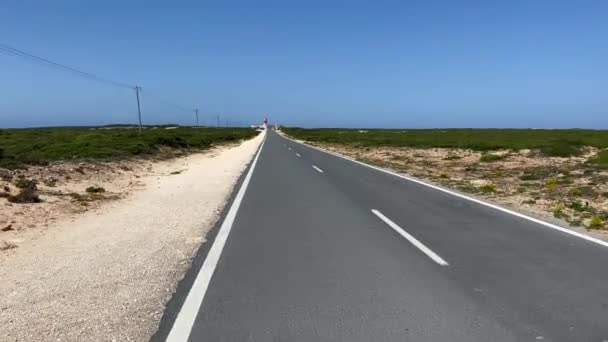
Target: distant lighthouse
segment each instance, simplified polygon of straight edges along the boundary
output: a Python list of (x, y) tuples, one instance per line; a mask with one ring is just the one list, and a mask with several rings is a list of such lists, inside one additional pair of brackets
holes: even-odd
[(268, 122), (268, 118), (266, 114), (264, 117), (264, 119), (263, 123), (264, 129), (267, 129)]

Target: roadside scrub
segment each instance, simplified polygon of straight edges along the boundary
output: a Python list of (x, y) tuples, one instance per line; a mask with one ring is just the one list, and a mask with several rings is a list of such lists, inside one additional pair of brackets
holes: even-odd
[(367, 130), (363, 134), (355, 130), (335, 129), (316, 129), (284, 128), (284, 132), (294, 138), (377, 165), (385, 167), (465, 192), (475, 194), (549, 218), (558, 218), (573, 226), (581, 226), (598, 231), (608, 230), (608, 131), (590, 130), (477, 129), (417, 130)]
[[(16, 231), (43, 226), (68, 215), (76, 215), (95, 208), (103, 202), (123, 197), (141, 186), (141, 177), (149, 174), (161, 162), (207, 150), (211, 147), (237, 143), (256, 136), (259, 132), (248, 128), (197, 128), (185, 127), (145, 126), (140, 135), (136, 128), (127, 126), (105, 127), (43, 128), (21, 129), (0, 129), (0, 228), (10, 224)], [(12, 234), (0, 231), (0, 240)], [(167, 175), (169, 170), (162, 170)]]
[(206, 149), (213, 145), (238, 141), (251, 138), (258, 134), (255, 130), (248, 128), (205, 128), (177, 127), (173, 129), (163, 126), (145, 126), (141, 135), (133, 126), (108, 126), (106, 127), (47, 128), (15, 129), (0, 129), (0, 168), (10, 169), (23, 168), (30, 166), (44, 166), (54, 161), (95, 160), (113, 160), (145, 156), (152, 157), (170, 157), (190, 152), (194, 152)]

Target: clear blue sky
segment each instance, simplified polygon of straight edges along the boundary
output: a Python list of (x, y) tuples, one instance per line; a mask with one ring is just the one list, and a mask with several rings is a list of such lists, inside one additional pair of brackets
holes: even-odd
[[(209, 124), (217, 114), (234, 125), (258, 121), (267, 112), (273, 121), (298, 126), (393, 127), (573, 127), (608, 128), (608, 1), (562, 1), (556, 0), (498, 1), (218, 1), (214, 2), (142, 1), (4, 1), (0, 2), (0, 42), (116, 81), (142, 85), (144, 123), (175, 122), (191, 125), (195, 115), (158, 101), (153, 95), (189, 108), (200, 107), (201, 122)], [(0, 127), (136, 122), (136, 109), (133, 91), (100, 84), (0, 54)]]

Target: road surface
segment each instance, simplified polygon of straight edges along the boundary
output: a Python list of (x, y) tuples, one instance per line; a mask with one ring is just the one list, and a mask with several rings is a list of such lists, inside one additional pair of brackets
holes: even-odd
[(169, 341), (551, 341), (608, 341), (608, 247), (486, 206), (331, 155), (286, 139), (273, 132), (268, 132), (265, 143), (242, 185), (201, 269), (193, 269), (196, 278), (174, 323), (169, 321)]

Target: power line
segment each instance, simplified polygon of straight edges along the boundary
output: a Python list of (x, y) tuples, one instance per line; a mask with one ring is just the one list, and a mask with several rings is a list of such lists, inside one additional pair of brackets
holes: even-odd
[[(134, 90), (136, 95), (138, 114), (139, 127), (141, 133), (142, 122), (141, 115), (140, 98), (139, 93), (143, 91), (141, 87), (100, 77), (94, 74), (88, 73), (66, 65), (58, 63), (42, 57), (36, 56), (18, 49), (12, 47), (2, 43), (0, 43), (0, 52), (11, 56), (15, 56), (32, 63), (58, 69), (64, 71), (70, 72), (71, 74), (99, 82), (104, 83), (118, 87), (130, 89)], [(187, 108), (152, 94), (145, 92), (149, 97), (155, 98), (158, 101), (187, 112), (191, 112), (192, 108)], [(219, 125), (219, 118), (218, 120), (218, 127)], [(198, 108), (197, 111), (197, 117), (198, 115)]]
[(48, 59), (36, 56), (1, 43), (0, 44), (0, 52), (9, 55), (16, 56), (33, 63), (46, 66), (51, 67), (65, 71), (71, 72), (72, 74), (86, 78), (100, 82), (124, 88), (135, 89), (135, 86), (124, 83), (103, 78), (93, 74), (78, 70), (78, 69), (52, 61)]
[(186, 112), (190, 112), (194, 109), (188, 108), (177, 104), (171, 101), (166, 100), (154, 94), (152, 94), (146, 91), (144, 91), (140, 88), (147, 96), (157, 100), (158, 101), (166, 105), (172, 106), (178, 109)]

